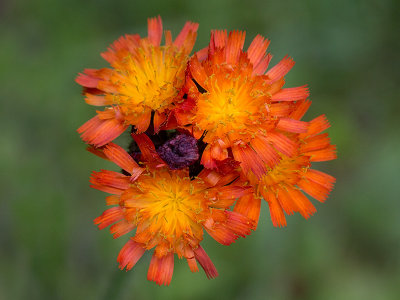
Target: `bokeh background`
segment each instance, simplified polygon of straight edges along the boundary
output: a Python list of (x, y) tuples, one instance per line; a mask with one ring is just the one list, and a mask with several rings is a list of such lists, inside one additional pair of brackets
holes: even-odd
[[(400, 299), (400, 279), (399, 116), (400, 112), (399, 85), (399, 2), (394, 0), (355, 1), (343, 0), (265, 1), (247, 0), (155, 1), (55, 0), (21, 1), (1, 0), (0, 5), (0, 78), (1, 90), (0, 121), (1, 135), (0, 158), (0, 299), (352, 299)], [(176, 35), (187, 19), (200, 23), (196, 50), (208, 43), (210, 29), (247, 30), (247, 44), (258, 32), (272, 40), (269, 50), (274, 56), (272, 66), (288, 53), (297, 63), (287, 77), (287, 86), (309, 84), (313, 103), (305, 118), (309, 120), (324, 112), (333, 125), (329, 132), (338, 149), (339, 159), (319, 164), (318, 168), (338, 177), (336, 187), (326, 204), (315, 203), (318, 213), (307, 221), (297, 215), (288, 218), (288, 228), (273, 228), (264, 202), (258, 231), (226, 248), (207, 238), (203, 244), (221, 275), (213, 280), (207, 280), (203, 271), (192, 275), (184, 261), (177, 261), (171, 287), (159, 287), (145, 279), (150, 258), (147, 254), (131, 272), (118, 271), (116, 257), (127, 237), (114, 240), (106, 230), (99, 232), (92, 222), (104, 209), (104, 193), (89, 188), (88, 179), (91, 171), (114, 166), (88, 153), (75, 130), (94, 114), (95, 109), (84, 103), (80, 88), (74, 81), (75, 76), (86, 67), (98, 68), (107, 66), (99, 55), (114, 40), (126, 33), (146, 34), (146, 18), (158, 15), (162, 16), (165, 28), (171, 28)]]

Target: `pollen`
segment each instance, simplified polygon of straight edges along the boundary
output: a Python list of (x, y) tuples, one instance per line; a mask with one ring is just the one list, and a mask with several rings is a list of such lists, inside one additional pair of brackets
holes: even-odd
[(264, 102), (264, 98), (254, 91), (257, 87), (258, 82), (257, 78), (249, 78), (249, 80), (241, 80), (241, 72), (237, 67), (233, 70), (226, 70), (223, 68), (215, 68), (213, 77), (212, 75), (207, 82), (206, 87), (207, 92), (200, 95), (197, 103), (198, 110), (194, 122), (199, 130), (208, 132), (205, 139), (206, 143), (217, 137), (225, 136), (234, 140), (238, 134), (251, 132), (251, 128), (258, 120), (263, 118), (262, 110)]
[(185, 232), (189, 232), (193, 234), (193, 238), (201, 239), (202, 235), (202, 228), (200, 222), (203, 218), (207, 208), (204, 194), (197, 181), (191, 181), (189, 177), (184, 177), (178, 171), (172, 172), (165, 169), (151, 171), (153, 176), (143, 176), (141, 180), (134, 183), (131, 188), (128, 198), (125, 201), (125, 208), (132, 209), (132, 213), (138, 214), (140, 218), (149, 222), (151, 230), (150, 231), (155, 239), (163, 239), (168, 243), (170, 248), (175, 248), (184, 237)]
[(142, 40), (140, 46), (120, 60), (112, 63), (115, 70), (110, 80), (117, 88), (117, 93), (108, 95), (109, 100), (115, 105), (119, 106), (126, 119), (130, 123), (135, 123), (135, 118), (143, 114), (148, 110), (157, 111), (161, 113), (170, 105), (178, 94), (184, 82), (184, 75), (188, 58), (186, 54), (173, 45), (156, 47), (150, 44), (146, 40)]

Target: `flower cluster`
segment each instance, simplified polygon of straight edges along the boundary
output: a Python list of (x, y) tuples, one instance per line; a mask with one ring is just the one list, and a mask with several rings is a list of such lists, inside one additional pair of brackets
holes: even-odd
[[(170, 31), (164, 31), (164, 44), (162, 45), (163, 30), (161, 17), (148, 19), (148, 36), (143, 38), (138, 35), (126, 35), (114, 42), (102, 56), (110, 64), (109, 68), (84, 70), (75, 80), (84, 88), (85, 101), (90, 105), (106, 107), (78, 129), (82, 139), (89, 145), (89, 151), (116, 164), (123, 171), (119, 172), (104, 170), (93, 172), (90, 181), (92, 187), (110, 194), (106, 199), (108, 209), (94, 221), (100, 229), (108, 227), (115, 238), (129, 233), (129, 240), (119, 253), (117, 260), (121, 269), (130, 270), (146, 251), (154, 249), (147, 278), (159, 284), (169, 285), (173, 274), (174, 256), (185, 258), (191, 271), (198, 272), (198, 262), (209, 279), (218, 276), (216, 268), (200, 244), (205, 231), (220, 244), (229, 245), (239, 237), (244, 237), (257, 228), (262, 199), (268, 202), (272, 225), (287, 226), (286, 216), (297, 212), (307, 219), (317, 211), (305, 193), (321, 202), (325, 201), (336, 180), (331, 176), (311, 168), (312, 162), (336, 159), (336, 148), (331, 144), (327, 133), (322, 133), (330, 126), (324, 114), (310, 121), (301, 120), (311, 103), (308, 99), (309, 93), (307, 86), (285, 88), (285, 76), (295, 63), (288, 56), (269, 69), (271, 55), (266, 52), (270, 41), (259, 35), (254, 38), (247, 50), (243, 50), (246, 32), (213, 30), (208, 46), (190, 56), (195, 43), (198, 24), (187, 22), (174, 41)], [(132, 138), (128, 151), (112, 142), (129, 128)]]

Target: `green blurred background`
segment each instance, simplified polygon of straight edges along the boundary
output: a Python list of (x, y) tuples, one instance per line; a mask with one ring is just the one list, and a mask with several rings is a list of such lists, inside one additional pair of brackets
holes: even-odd
[[(218, 0), (182, 1), (93, 1), (20, 1), (2, 0), (0, 4), (0, 78), (1, 86), (0, 209), (0, 299), (314, 299), (400, 299), (400, 227), (399, 170), (399, 116), (400, 110), (399, 85), (394, 82), (399, 76), (399, 2), (394, 0), (358, 1), (341, 0), (337, 1), (239, 1)], [(271, 39), (270, 51), (274, 55), (273, 66), (287, 53), (298, 62), (287, 77), (287, 86), (309, 84), (313, 104), (306, 116), (307, 121), (325, 112), (332, 124), (329, 131), (333, 141), (338, 147), (338, 160), (320, 164), (316, 167), (337, 177), (337, 186), (325, 204), (315, 203), (318, 213), (307, 221), (297, 215), (288, 218), (288, 227), (283, 229), (273, 228), (264, 202), (258, 231), (228, 247), (220, 246), (207, 237), (203, 245), (219, 271), (220, 277), (208, 281), (203, 271), (192, 275), (184, 261), (177, 260), (171, 287), (160, 287), (146, 280), (150, 256), (145, 255), (134, 269), (128, 273), (117, 270), (116, 256), (128, 237), (114, 240), (106, 230), (99, 232), (92, 222), (105, 208), (104, 193), (89, 188), (88, 179), (91, 171), (114, 166), (88, 153), (75, 130), (94, 114), (95, 109), (84, 103), (80, 88), (74, 81), (75, 76), (85, 68), (98, 68), (107, 66), (99, 55), (114, 40), (126, 33), (146, 34), (146, 18), (161, 14), (165, 28), (171, 28), (176, 35), (187, 19), (200, 23), (196, 50), (208, 43), (210, 29), (247, 30), (246, 45), (258, 33)]]

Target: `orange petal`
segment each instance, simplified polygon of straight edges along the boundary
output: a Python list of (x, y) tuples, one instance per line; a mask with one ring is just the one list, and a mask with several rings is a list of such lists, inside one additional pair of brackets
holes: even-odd
[(137, 119), (137, 122), (135, 123), (136, 133), (140, 134), (141, 133), (145, 132), (148, 128), (150, 124), (151, 120), (151, 111), (150, 109), (146, 109)]
[(130, 232), (136, 227), (135, 224), (129, 222), (125, 220), (123, 220), (115, 224), (110, 227), (110, 232), (113, 236), (114, 239), (118, 238), (121, 236), (126, 234)]
[(145, 134), (144, 133), (142, 134), (133, 134), (131, 135), (137, 144), (145, 161), (151, 162), (155, 160), (161, 163), (162, 163), (162, 161), (159, 157), (157, 153), (154, 145), (150, 138)]
[(240, 213), (233, 211), (224, 211), (227, 216), (226, 227), (233, 231), (237, 236), (244, 237), (250, 234), (252, 229), (254, 229), (254, 225), (253, 221), (245, 216), (240, 214)]
[(123, 120), (114, 118), (110, 119), (100, 119), (99, 114), (88, 121), (84, 124), (77, 130), (81, 135), (82, 140), (97, 147), (100, 147), (110, 142), (116, 138), (124, 132), (129, 126), (125, 125)]
[(243, 173), (247, 176), (250, 170), (259, 178), (266, 173), (266, 169), (264, 163), (254, 150), (247, 145), (240, 144), (238, 145), (233, 145), (232, 150), (233, 155), (235, 159), (240, 162)]
[(105, 170), (100, 171), (102, 172), (92, 172), (92, 176), (91, 177), (90, 182), (94, 184), (99, 185), (107, 186), (123, 190), (124, 190), (130, 187), (129, 177), (117, 172)]
[(269, 111), (271, 115), (271, 116), (282, 117), (288, 116), (291, 112), (292, 110), (292, 106), (290, 103), (286, 102), (276, 102), (278, 103), (273, 103), (269, 105)]
[(132, 175), (135, 175), (135, 178), (140, 175), (141, 172), (143, 171), (129, 154), (121, 147), (113, 143), (109, 143), (105, 148), (104, 151), (105, 155), (112, 161), (120, 167)]
[(97, 88), (97, 86), (98, 82), (102, 79), (97, 76), (96, 75), (96, 69), (85, 69), (82, 74), (80, 72), (75, 80), (77, 83), (84, 87), (93, 88)]
[(309, 122), (310, 124), (307, 133), (304, 135), (311, 136), (318, 134), (327, 129), (330, 127), (329, 121), (327, 119), (325, 115), (322, 115), (314, 119)]
[(299, 101), (296, 109), (291, 113), (290, 118), (294, 119), (299, 120), (302, 118), (309, 108), (311, 104), (311, 101), (307, 100), (303, 100), (305, 101)]
[(120, 201), (120, 197), (116, 195), (112, 195), (107, 197), (106, 198), (106, 205), (118, 205)]
[(275, 196), (271, 191), (267, 192), (264, 188), (261, 188), (260, 191), (265, 201), (268, 203), (269, 207), (270, 214), (273, 225), (273, 226), (278, 227), (283, 227), (287, 226), (287, 224), (285, 216), (283, 212), (283, 209), (280, 204), (278, 200)]
[(218, 273), (214, 265), (209, 257), (201, 246), (197, 247), (199, 248), (193, 250), (195, 255), (196, 260), (197, 260), (205, 272), (208, 279), (210, 279), (214, 278), (218, 276)]
[(297, 185), (304, 191), (312, 197), (321, 202), (323, 202), (327, 199), (328, 195), (333, 188), (333, 185), (335, 181), (335, 178), (329, 175), (319, 171), (315, 170), (309, 169), (307, 173), (304, 174), (304, 179), (300, 180)]
[(228, 185), (230, 186), (224, 186), (218, 189), (217, 193), (218, 197), (218, 199), (236, 199), (246, 195), (253, 192), (252, 188), (249, 186), (234, 186)]
[[(174, 45), (179, 48), (180, 47), (183, 45), (189, 34), (191, 32), (192, 34), (197, 32), (198, 27), (199, 25), (198, 23), (186, 22), (183, 28), (176, 38), (174, 42)], [(191, 48), (189, 51), (190, 52)]]
[(227, 158), (228, 158), (228, 151), (222, 147), (221, 146), (219, 142), (215, 142), (211, 147), (211, 157), (216, 160), (223, 160)]
[(298, 212), (299, 210), (297, 206), (290, 196), (289, 195), (286, 190), (282, 188), (278, 188), (277, 191), (275, 198), (276, 197), (277, 198), (280, 205), (286, 214), (291, 215), (295, 212)]
[(215, 160), (212, 158), (211, 153), (211, 146), (209, 145), (208, 144), (203, 152), (201, 159), (201, 163), (205, 168), (209, 169), (213, 169), (217, 167)]
[(211, 33), (211, 40), (213, 43), (213, 50), (215, 50), (215, 48), (220, 48), (225, 47), (228, 39), (227, 31), (225, 30), (213, 30)]
[(293, 188), (287, 188), (286, 192), (287, 192), (289, 196), (296, 205), (298, 208), (298, 212), (306, 219), (313, 215), (316, 211), (315, 207), (313, 205), (310, 201), (302, 192), (297, 189)]
[(148, 19), (148, 38), (151, 43), (155, 46), (159, 46), (161, 42), (162, 36), (162, 29), (163, 29), (161, 17), (159, 16), (157, 17)]
[(193, 78), (199, 85), (206, 89), (205, 83), (208, 77), (204, 69), (197, 58), (197, 56), (193, 56), (191, 60), (189, 62), (188, 67)]
[(134, 242), (133, 240), (129, 240), (124, 246), (121, 250), (118, 256), (117, 261), (119, 263), (119, 267), (122, 271), (126, 266), (126, 270), (129, 270), (133, 268), (133, 267), (137, 262), (143, 255), (145, 253), (145, 249), (138, 243)]
[(154, 129), (155, 133), (157, 133), (159, 132), (161, 127), (167, 122), (168, 114), (164, 112), (165, 113), (161, 113), (158, 111), (156, 111), (154, 115), (154, 121), (153, 119), (154, 125)]
[(104, 153), (102, 148), (97, 148), (91, 145), (87, 145), (89, 146), (85, 149), (88, 151), (103, 159), (108, 160), (109, 160), (105, 154)]
[(172, 278), (174, 266), (174, 253), (170, 253), (162, 257), (158, 257), (154, 254), (153, 254), (148, 271), (147, 280), (156, 282), (159, 285), (164, 285), (168, 286), (170, 283)]
[(103, 229), (108, 226), (114, 223), (123, 219), (124, 218), (123, 211), (121, 207), (112, 207), (103, 212), (103, 214), (94, 220), (94, 224), (98, 225), (98, 229)]
[(288, 88), (282, 89), (278, 92), (272, 95), (271, 101), (292, 101), (305, 100), (309, 95), (309, 91), (306, 85), (303, 86), (290, 88)]
[(243, 48), (244, 43), (245, 39), (245, 32), (239, 31), (233, 31), (229, 33), (227, 44), (225, 49), (226, 61), (229, 64), (235, 64), (238, 62), (241, 51)]
[(85, 102), (90, 105), (97, 106), (103, 106), (108, 105), (111, 103), (104, 97), (106, 96), (100, 96), (87, 93), (86, 94)]
[(257, 35), (253, 40), (249, 47), (247, 51), (247, 55), (250, 61), (253, 65), (254, 73), (258, 75), (264, 73), (266, 69), (263, 72), (261, 68), (259, 69), (257, 68), (258, 64), (262, 61), (266, 54), (266, 51), (270, 43), (270, 41), (262, 36), (261, 35)]
[(309, 156), (310, 156), (310, 161), (316, 162), (321, 161), (327, 161), (332, 160), (337, 158), (336, 150), (336, 146), (335, 145), (331, 145), (323, 149), (315, 151), (304, 152), (303, 154)]
[(215, 226), (211, 228), (212, 227), (209, 228), (205, 226), (205, 228), (208, 233), (214, 240), (223, 245), (229, 245), (233, 243), (238, 237), (233, 231), (226, 227), (220, 224), (216, 224)]
[(280, 118), (276, 127), (278, 129), (284, 131), (296, 133), (302, 133), (306, 132), (309, 125), (309, 123), (307, 122), (296, 120), (289, 118), (281, 117), (283, 118)]
[(275, 149), (288, 156), (293, 156), (297, 148), (297, 144), (284, 135), (280, 133), (274, 132), (270, 132), (267, 137), (266, 137), (269, 142), (271, 142)]
[(254, 230), (256, 229), (258, 224), (260, 212), (261, 204), (261, 199), (259, 198), (254, 197), (254, 193), (250, 193), (238, 199), (234, 207), (234, 211), (243, 215), (254, 221)]
[(285, 56), (279, 63), (269, 70), (266, 74), (269, 78), (268, 83), (272, 83), (278, 80), (283, 78), (290, 70), (294, 65), (295, 63), (291, 57)]
[(191, 271), (192, 272), (194, 273), (199, 271), (199, 269), (197, 265), (196, 261), (197, 260), (193, 257), (189, 258), (186, 258), (187, 260), (188, 265)]
[(204, 61), (207, 58), (208, 54), (209, 48), (208, 46), (196, 52), (195, 55), (196, 55), (198, 60), (200, 61)]
[(300, 147), (300, 152), (303, 153), (310, 151), (313, 151), (323, 149), (329, 146), (330, 144), (330, 138), (329, 138), (327, 133), (323, 133), (325, 134), (320, 134), (304, 140), (304, 145), (303, 143)]

